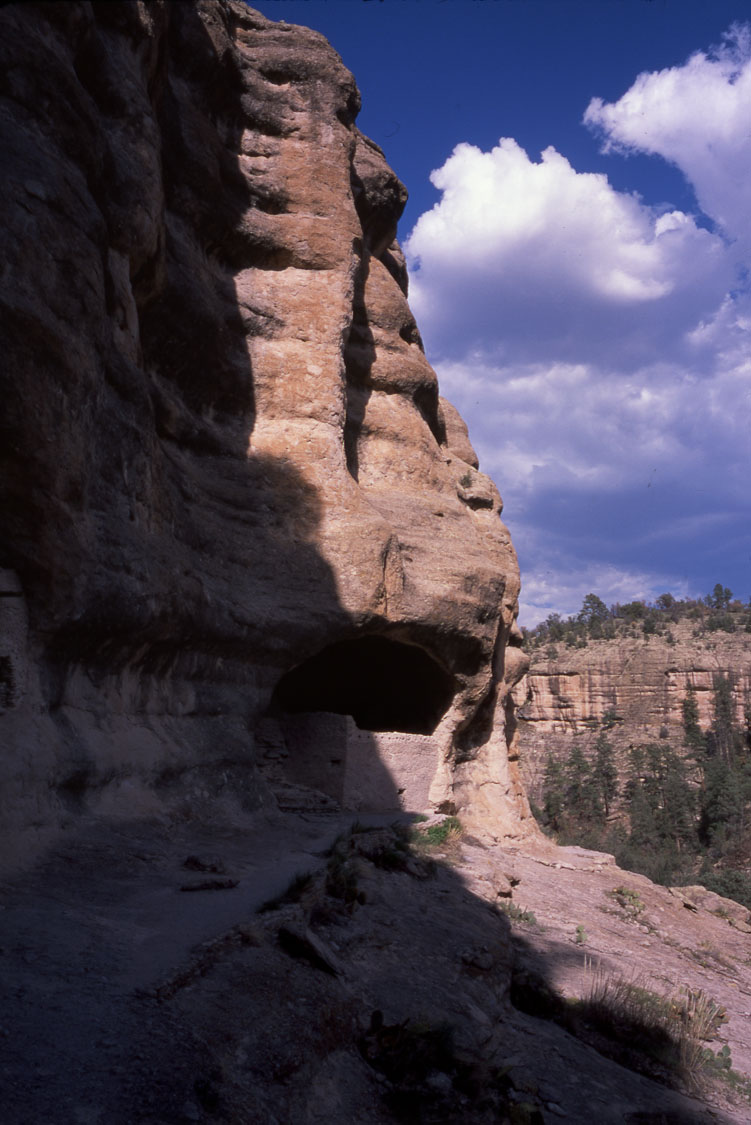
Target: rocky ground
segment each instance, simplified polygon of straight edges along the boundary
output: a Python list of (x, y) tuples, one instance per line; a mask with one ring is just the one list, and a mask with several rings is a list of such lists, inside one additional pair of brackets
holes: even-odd
[[(619, 870), (608, 856), (539, 842), (521, 850), (485, 846), (462, 837), (435, 847), (405, 844), (404, 835), (372, 817), (367, 829), (348, 833), (352, 820), (337, 813), (260, 818), (225, 830), (191, 824), (88, 822), (36, 867), (2, 886), (0, 977), (2, 985), (2, 1120), (9, 1125), (112, 1125), (199, 1122), (313, 1123), (458, 1122), (747, 1122), (751, 1116), (743, 1082), (717, 1063), (718, 1078), (694, 1073), (671, 1077), (655, 1063), (650, 1078), (620, 1064), (634, 1060), (584, 1019), (569, 1019), (576, 1006), (560, 999), (587, 996), (595, 980), (623, 978), (663, 994), (699, 989), (728, 1014), (707, 1049), (730, 1048), (733, 1072), (751, 1073), (751, 962), (746, 911), (703, 891), (671, 891)], [(270, 910), (258, 909), (293, 883), (292, 893)]]

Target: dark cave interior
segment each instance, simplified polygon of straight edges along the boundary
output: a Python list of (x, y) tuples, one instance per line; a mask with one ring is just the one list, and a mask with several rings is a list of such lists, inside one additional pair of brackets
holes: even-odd
[(274, 710), (291, 713), (310, 712), (330, 712), (350, 715), (362, 730), (432, 734), (448, 707), (454, 694), (453, 677), (421, 647), (376, 635), (369, 635), (333, 643), (284, 675), (275, 689), (272, 706)]

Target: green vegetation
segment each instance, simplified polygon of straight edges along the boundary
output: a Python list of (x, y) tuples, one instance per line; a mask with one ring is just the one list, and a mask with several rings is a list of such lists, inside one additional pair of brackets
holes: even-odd
[[(702, 1084), (702, 1067), (714, 1074), (716, 1064), (705, 1067), (710, 1055), (713, 1062), (717, 1056), (702, 1043), (715, 1038), (721, 1024), (728, 1020), (725, 1010), (701, 991), (688, 989), (671, 996), (661, 995), (635, 981), (597, 971), (594, 977), (589, 995), (576, 1004), (576, 1015), (605, 1036), (612, 1043), (630, 1051), (636, 1041), (646, 1058), (642, 1070), (649, 1074), (654, 1063), (677, 1074), (688, 1087), (695, 1088)], [(726, 1045), (720, 1053), (722, 1059), (729, 1059), (730, 1051)]]
[(575, 742), (566, 760), (562, 762), (548, 754), (543, 781), (543, 807), (534, 811), (544, 827), (560, 835), (562, 842), (583, 844), (591, 829), (597, 834), (619, 793), (618, 776), (612, 745), (603, 729), (595, 742), (595, 756), (590, 763), (581, 746)]
[(457, 841), (462, 836), (462, 824), (456, 816), (447, 816), (441, 821), (430, 825), (425, 828), (414, 829), (412, 835), (412, 841), (419, 845), (434, 847)]
[[(549, 755), (543, 779), (542, 806), (533, 810), (544, 829), (556, 835), (561, 844), (576, 844), (614, 853), (620, 867), (643, 873), (655, 882), (671, 885), (700, 882), (709, 889), (751, 907), (751, 708), (747, 706), (743, 726), (736, 721), (731, 678), (717, 675), (713, 691), (713, 716), (709, 729), (702, 730), (694, 691), (689, 689), (682, 704), (685, 754), (680, 754), (665, 740), (630, 748), (626, 781), (621, 787), (608, 733), (614, 718), (606, 715), (589, 758), (577, 742), (562, 763)], [(610, 813), (617, 801), (620, 819), (615, 822)]]
[(358, 882), (356, 865), (346, 850), (341, 847), (335, 847), (330, 855), (326, 870), (325, 889), (328, 896), (342, 904), (346, 911), (353, 912), (356, 904), (361, 902), (362, 898)]
[(609, 893), (616, 903), (631, 917), (636, 918), (644, 911), (645, 905), (638, 892), (632, 888), (623, 886), (619, 886)]
[(746, 605), (733, 597), (732, 591), (718, 582), (711, 593), (701, 599), (678, 600), (670, 593), (661, 594), (653, 604), (641, 601), (607, 606), (596, 593), (587, 594), (578, 613), (566, 618), (554, 612), (532, 630), (522, 629), (526, 650), (547, 649), (548, 659), (557, 659), (557, 644), (574, 648), (583, 647), (591, 640), (606, 640), (625, 635), (662, 636), (669, 645), (676, 642), (670, 626), (687, 619), (694, 623), (694, 635), (699, 637), (715, 631), (736, 632), (751, 632), (751, 601)]
[(512, 921), (521, 923), (537, 927), (538, 923), (535, 914), (530, 910), (526, 910), (509, 900), (502, 900), (498, 905), (502, 912)]

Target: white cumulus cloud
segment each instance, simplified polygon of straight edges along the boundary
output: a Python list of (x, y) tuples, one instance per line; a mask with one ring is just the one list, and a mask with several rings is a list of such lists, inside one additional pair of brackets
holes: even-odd
[(680, 211), (662, 213), (644, 205), (636, 195), (615, 191), (603, 174), (579, 173), (553, 148), (546, 149), (535, 163), (513, 139), (505, 138), (489, 153), (464, 143), (457, 146), (447, 162), (430, 177), (443, 196), (433, 209), (420, 217), (405, 246), (412, 273), (411, 301), (432, 354), (455, 357), (471, 336), (474, 346), (515, 361), (557, 358), (575, 362), (594, 360), (607, 364), (617, 355), (618, 365), (639, 365), (656, 349), (675, 351), (704, 310), (718, 306), (732, 281), (732, 270), (723, 241)]
[(601, 132), (607, 153), (643, 152), (675, 163), (691, 182), (706, 219), (614, 189), (605, 175), (579, 172), (556, 149), (547, 148), (536, 163), (513, 139), (503, 138), (489, 153), (463, 142), (431, 177), (442, 196), (432, 210), (421, 216), (405, 244), (411, 276), (411, 300), (443, 390), (465, 416), (483, 468), (498, 482), (523, 571), (522, 622), (529, 625), (550, 612), (576, 613), (586, 592), (597, 592), (606, 602), (655, 597), (662, 592), (705, 594), (715, 582), (751, 582), (751, 522), (748, 497), (751, 474), (751, 237), (747, 233), (751, 186), (751, 31), (735, 30), (718, 51), (694, 54), (684, 66), (640, 76), (618, 102), (591, 101), (584, 121)]
[(748, 217), (751, 204), (751, 27), (733, 27), (722, 46), (708, 53), (697, 52), (682, 66), (640, 75), (628, 91), (615, 103), (607, 104), (595, 97), (585, 111), (584, 122), (603, 134), (605, 151), (640, 152), (659, 156), (677, 166), (693, 186), (700, 207), (732, 240), (738, 240), (745, 251), (749, 249)]

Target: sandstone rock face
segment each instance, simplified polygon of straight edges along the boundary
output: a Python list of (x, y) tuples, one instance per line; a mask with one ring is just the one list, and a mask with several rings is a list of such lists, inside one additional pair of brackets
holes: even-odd
[(607, 733), (625, 769), (628, 748), (665, 739), (679, 751), (684, 738), (682, 705), (690, 686), (694, 689), (701, 728), (708, 729), (713, 721), (713, 690), (716, 676), (728, 678), (732, 685), (738, 725), (744, 724), (744, 709), (751, 697), (751, 637), (746, 633), (727, 634), (719, 631), (697, 636), (695, 623), (686, 619), (670, 626), (675, 642), (670, 645), (662, 635), (638, 636), (589, 641), (582, 650), (558, 646), (556, 659), (537, 653), (527, 674), (513, 690), (518, 707), (520, 757), (525, 784), (532, 798), (539, 800), (547, 753), (564, 759), (577, 739), (585, 750), (594, 744), (606, 711), (615, 713), (616, 721)]
[[(353, 716), (359, 730), (410, 734), (430, 744), (411, 791), (457, 807), (474, 826), (498, 837), (525, 832), (530, 822), (515, 763), (512, 685), (525, 668), (515, 629), (519, 573), (495, 486), (479, 471), (462, 422), (439, 393), (407, 303), (407, 277), (394, 232), (407, 194), (378, 149), (355, 126), (360, 94), (338, 56), (318, 33), (268, 20), (234, 0), (10, 5), (2, 9), (2, 135), (6, 256), (2, 282), (2, 401), (0, 459), (0, 715), (5, 855), (22, 856), (82, 810), (126, 816), (274, 807), (273, 787), (286, 760), (285, 723), (299, 711)], [(391, 803), (405, 804), (397, 776)]]

